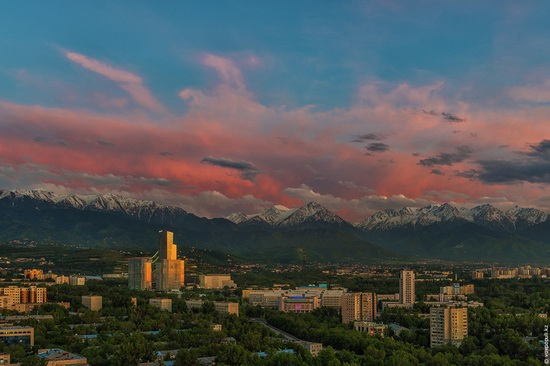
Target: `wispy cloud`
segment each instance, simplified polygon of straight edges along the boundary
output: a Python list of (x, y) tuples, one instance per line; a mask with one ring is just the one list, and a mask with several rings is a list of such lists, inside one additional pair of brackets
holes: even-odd
[(445, 165), (450, 166), (456, 163), (460, 163), (468, 158), (472, 155), (473, 151), (470, 147), (464, 145), (456, 147), (456, 153), (441, 153), (434, 157), (423, 159), (420, 160), (418, 164), (424, 166)]
[(87, 69), (103, 76), (115, 82), (124, 90), (129, 93), (136, 102), (146, 108), (154, 112), (161, 113), (165, 113), (166, 109), (160, 102), (155, 99), (147, 88), (143, 85), (143, 81), (141, 77), (135, 74), (125, 70), (115, 68), (90, 57), (77, 53), (69, 51), (65, 51), (64, 54), (67, 59)]

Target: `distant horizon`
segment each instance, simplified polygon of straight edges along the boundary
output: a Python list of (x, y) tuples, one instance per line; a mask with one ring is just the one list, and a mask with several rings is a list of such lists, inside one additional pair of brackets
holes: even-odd
[(519, 3), (513, 0), (459, 3), (386, 1), (333, 3), (316, 1), (264, 3), (155, 3), (139, 0), (130, 4), (101, 1), (68, 2), (54, 11), (33, 0), (6, 4), (0, 16), (2, 56), (0, 70), (0, 187), (29, 189), (41, 187), (58, 192), (101, 193), (110, 192), (177, 206), (204, 217), (223, 217), (232, 212), (257, 212), (276, 203), (292, 208), (313, 200), (353, 221), (383, 209), (424, 206), (444, 202), (467, 206), (489, 203), (503, 210), (517, 205), (550, 211), (550, 54), (548, 50), (550, 3)]
[(202, 216), (198, 215), (194, 212), (177, 205), (166, 204), (151, 200), (147, 200), (122, 194), (115, 194), (110, 192), (89, 194), (69, 193), (58, 194), (53, 191), (41, 188), (31, 189), (5, 189), (0, 186), (0, 198), (3, 197), (2, 192), (12, 192), (16, 191), (21, 192), (38, 192), (51, 193), (62, 199), (76, 196), (84, 198), (95, 198), (110, 195), (117, 197), (132, 199), (153, 203), (168, 207), (175, 207), (183, 209), (188, 213), (192, 214), (199, 217), (204, 217), (209, 219), (222, 218), (226, 218), (233, 214), (243, 214), (249, 218), (256, 216), (272, 208), (277, 208), (295, 211), (309, 204), (314, 203), (329, 210), (351, 224), (358, 223), (372, 216), (373, 214), (387, 210), (400, 210), (408, 208), (417, 211), (427, 208), (449, 205), (457, 209), (471, 210), (471, 209), (488, 205), (506, 213), (516, 208), (525, 209), (535, 209), (550, 214), (550, 211), (542, 210), (533, 207), (516, 205), (506, 209), (501, 209), (495, 205), (488, 203), (467, 206), (463, 205), (459, 205), (448, 202), (432, 203), (428, 205), (416, 207), (404, 206), (399, 208), (383, 209), (378, 210), (358, 220), (351, 220), (341, 215), (336, 211), (324, 206), (321, 203), (314, 201), (305, 202), (302, 206), (289, 207), (278, 204), (274, 204), (266, 207), (260, 211), (248, 213), (240, 211), (231, 212), (223, 216)]

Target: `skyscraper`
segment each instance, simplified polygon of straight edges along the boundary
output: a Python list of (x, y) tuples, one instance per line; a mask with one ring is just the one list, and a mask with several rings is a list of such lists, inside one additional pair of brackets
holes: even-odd
[(130, 289), (147, 290), (152, 289), (152, 260), (147, 257), (138, 257), (129, 259), (128, 264), (128, 285)]
[(162, 229), (159, 233), (159, 257), (155, 267), (155, 277), (156, 281), (155, 286), (156, 290), (166, 291), (180, 289), (184, 283), (184, 260), (177, 260), (177, 245), (173, 243), (173, 233)]
[(411, 306), (415, 303), (415, 276), (413, 271), (409, 270), (401, 270), (400, 274), (399, 291), (400, 299), (400, 303)]
[(377, 314), (377, 298), (375, 293), (344, 293), (342, 296), (342, 322), (346, 324), (355, 321), (374, 321)]
[(451, 307), (434, 307), (430, 309), (430, 345), (431, 347), (449, 344), (459, 346), (464, 338), (468, 335), (468, 319), (467, 308)]

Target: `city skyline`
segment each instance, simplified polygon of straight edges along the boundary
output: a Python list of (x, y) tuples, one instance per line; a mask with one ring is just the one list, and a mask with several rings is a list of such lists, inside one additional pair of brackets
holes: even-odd
[(35, 3), (9, 4), (0, 16), (0, 28), (6, 36), (0, 42), (5, 51), (0, 66), (0, 188), (42, 188), (61, 193), (97, 194), (110, 192), (182, 207), (201, 216), (220, 217), (239, 210), (251, 215), (276, 204), (297, 208), (313, 200), (351, 221), (387, 208), (418, 207), (445, 202), (469, 207), (488, 202), (504, 210), (515, 205), (550, 210), (550, 197), (546, 189), (550, 180), (550, 73), (550, 55), (544, 46), (550, 32), (546, 24), (550, 6), (545, 3), (518, 4), (514, 1), (458, 4), (387, 2), (324, 4), (308, 1), (299, 3), (255, 4), (169, 4), (89, 2), (69, 3), (59, 9), (43, 9)]

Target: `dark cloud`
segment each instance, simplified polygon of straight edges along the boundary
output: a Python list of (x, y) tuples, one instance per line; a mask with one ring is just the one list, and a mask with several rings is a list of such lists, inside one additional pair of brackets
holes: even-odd
[(208, 156), (202, 159), (200, 163), (203, 163), (226, 168), (234, 169), (240, 172), (241, 178), (245, 180), (254, 181), (256, 176), (260, 173), (260, 170), (250, 162), (242, 161), (236, 161), (224, 158), (216, 158)]
[(161, 152), (159, 152), (159, 155), (164, 156), (169, 156), (173, 155), (172, 153), (165, 151)]
[(422, 111), (423, 113), (431, 116), (435, 116), (439, 115), (438, 113), (433, 110), (427, 111), (423, 109)]
[(413, 156), (417, 157), (420, 156), (420, 153), (414, 152), (416, 153), (412, 153), (412, 157)]
[(508, 160), (482, 160), (477, 162), (481, 166), (481, 170), (477, 178), (487, 183), (513, 183), (518, 182), (543, 183), (545, 184), (550, 183), (550, 140), (543, 140), (540, 142), (529, 146), (530, 151), (519, 153), (523, 158)]
[(390, 147), (387, 144), (383, 143), (378, 142), (374, 143), (371, 143), (364, 147), (370, 152), (384, 152), (388, 151)]
[(442, 153), (434, 157), (429, 158), (420, 160), (418, 164), (424, 166), (445, 165), (450, 166), (456, 163), (459, 163), (470, 157), (473, 151), (470, 147), (464, 145), (456, 147), (457, 153)]
[(37, 136), (32, 139), (37, 142), (41, 142), (45, 140), (46, 138), (42, 136)]
[(100, 139), (97, 139), (96, 142), (101, 145), (104, 146), (111, 147), (115, 145), (115, 144), (109, 141)]
[(442, 170), (435, 168), (437, 169), (432, 169), (431, 174), (440, 175), (442, 176), (446, 174), (445, 173), (441, 171)]
[(288, 140), (287, 138), (278, 136), (277, 138), (277, 140), (278, 138), (281, 143), (286, 145), (287, 143), (288, 145)]
[(450, 122), (463, 122), (467, 119), (463, 118), (462, 118), (450, 113), (442, 112), (441, 114), (445, 120), (446, 120)]
[(476, 132), (472, 132), (469, 134), (473, 137), (477, 137), (478, 135), (478, 133)]
[(354, 138), (351, 142), (358, 143), (362, 143), (367, 141), (371, 141), (373, 140), (378, 141), (382, 140), (386, 138), (387, 137), (383, 135), (379, 135), (372, 133), (366, 133), (368, 134), (356, 135)]
[(477, 178), (480, 172), (479, 170), (471, 169), (470, 170), (464, 171), (455, 171), (455, 176), (462, 177), (466, 178), (471, 179)]

